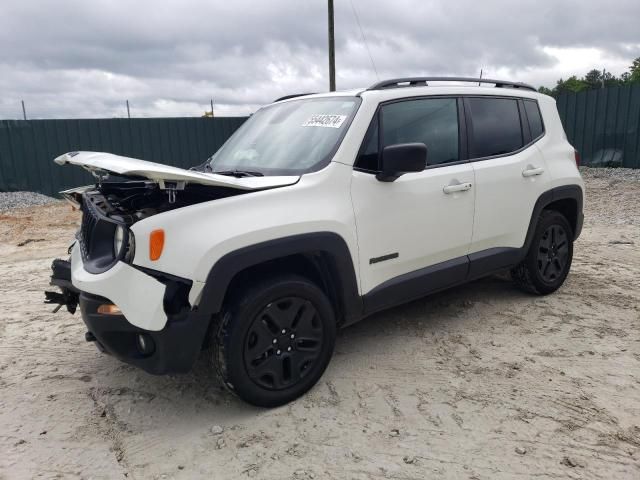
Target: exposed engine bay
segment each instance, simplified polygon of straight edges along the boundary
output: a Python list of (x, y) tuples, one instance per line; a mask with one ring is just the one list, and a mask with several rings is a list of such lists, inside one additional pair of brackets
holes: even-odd
[(104, 182), (91, 187), (84, 187), (65, 191), (61, 194), (76, 207), (80, 209), (83, 201), (88, 201), (104, 216), (130, 226), (138, 221), (153, 215), (195, 204), (250, 192), (249, 191), (230, 188), (209, 186), (194, 184), (164, 183), (161, 187), (157, 182), (141, 181)]

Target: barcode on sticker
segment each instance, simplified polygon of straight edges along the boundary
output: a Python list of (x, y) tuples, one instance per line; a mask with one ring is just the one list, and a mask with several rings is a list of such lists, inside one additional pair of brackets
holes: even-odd
[(343, 123), (347, 117), (346, 115), (337, 115), (321, 114), (313, 115), (302, 124), (303, 127), (318, 127), (339, 128)]

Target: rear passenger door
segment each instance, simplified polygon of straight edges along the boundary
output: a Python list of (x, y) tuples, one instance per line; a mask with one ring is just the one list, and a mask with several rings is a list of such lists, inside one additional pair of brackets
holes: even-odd
[[(534, 143), (545, 133), (537, 101), (512, 97), (484, 97), (465, 97), (464, 101), (469, 137), (469, 155), (476, 179), (474, 224), (471, 248), (471, 276), (479, 272), (474, 272), (474, 260), (490, 255), (499, 262), (501, 258), (507, 263), (516, 252), (507, 250), (519, 248), (523, 246), (535, 203), (541, 194), (548, 188), (550, 177), (544, 158)], [(500, 251), (488, 249), (503, 249), (506, 254), (500, 255)], [(493, 270), (502, 266), (495, 264)]]

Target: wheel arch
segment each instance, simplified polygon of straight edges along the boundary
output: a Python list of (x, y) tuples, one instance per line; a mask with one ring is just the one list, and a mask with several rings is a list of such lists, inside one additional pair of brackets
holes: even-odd
[(315, 282), (327, 295), (336, 310), (336, 315), (340, 324), (351, 323), (362, 316), (362, 302), (359, 294), (355, 270), (351, 254), (345, 240), (338, 234), (331, 232), (316, 232), (275, 239), (241, 248), (226, 254), (215, 263), (208, 274), (202, 293), (198, 310), (212, 315), (220, 312), (226, 299), (244, 284), (261, 276), (285, 272), (296, 273), (304, 276)]
[(578, 238), (582, 230), (583, 218), (583, 189), (578, 185), (564, 185), (544, 192), (538, 199), (533, 210), (524, 245), (522, 251), (526, 253), (530, 246), (537, 223), (543, 210), (553, 210), (562, 213), (567, 219), (572, 227), (574, 240)]

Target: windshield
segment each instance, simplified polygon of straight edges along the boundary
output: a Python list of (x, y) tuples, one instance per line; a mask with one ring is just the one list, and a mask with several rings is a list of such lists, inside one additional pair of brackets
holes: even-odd
[(259, 110), (240, 127), (209, 161), (210, 171), (230, 174), (246, 172), (261, 175), (298, 175), (320, 169), (327, 164), (337, 148), (359, 104), (359, 97), (330, 97), (329, 98), (301, 99), (272, 105)]

